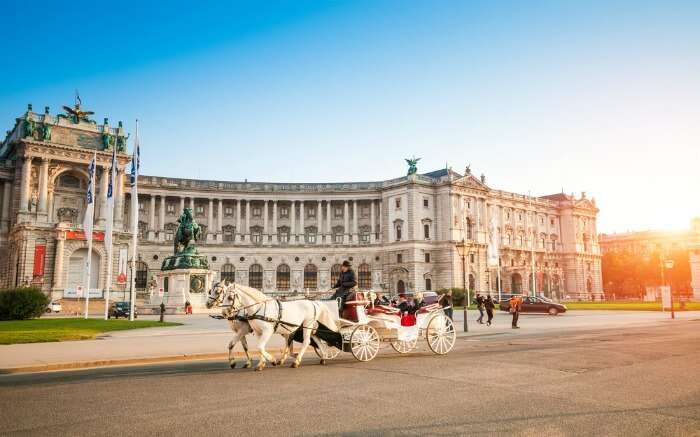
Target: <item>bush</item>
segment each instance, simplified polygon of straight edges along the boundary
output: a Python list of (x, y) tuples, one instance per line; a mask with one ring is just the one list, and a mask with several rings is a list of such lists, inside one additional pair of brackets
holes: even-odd
[(48, 297), (39, 289), (31, 287), (20, 287), (15, 289), (0, 290), (0, 320), (21, 320), (39, 317), (45, 312), (46, 308), (50, 301)]

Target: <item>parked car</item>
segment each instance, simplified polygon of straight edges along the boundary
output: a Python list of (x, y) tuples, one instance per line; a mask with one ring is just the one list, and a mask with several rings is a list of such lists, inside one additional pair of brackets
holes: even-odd
[[(123, 301), (119, 302), (113, 302), (110, 306), (108, 313), (108, 318), (114, 317), (115, 318), (123, 317), (128, 318), (130, 311), (130, 303), (127, 301)], [(136, 308), (134, 310), (134, 318), (137, 318), (138, 314)]]
[(61, 303), (60, 301), (52, 301), (47, 305), (46, 312), (48, 313), (57, 312), (61, 312), (62, 308)]
[[(545, 297), (522, 296), (523, 302), (521, 313), (547, 313), (551, 315), (556, 315), (567, 311), (567, 307), (564, 305), (553, 301)], [(508, 311), (510, 307), (509, 301), (506, 299), (502, 299), (499, 303), (499, 309), (503, 311)]]

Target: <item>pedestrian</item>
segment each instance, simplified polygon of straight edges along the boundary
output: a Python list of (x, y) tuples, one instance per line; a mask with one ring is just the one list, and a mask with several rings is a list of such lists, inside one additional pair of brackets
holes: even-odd
[(160, 321), (161, 323), (164, 322), (164, 317), (166, 308), (164, 303), (162, 302), (161, 301), (160, 308)]
[(488, 319), (487, 320), (487, 326), (490, 326), (492, 322), (494, 315), (495, 304), (490, 294), (485, 298), (484, 305), (487, 315)]
[(476, 296), (475, 301), (480, 314), (480, 316), (477, 320), (478, 323), (483, 324), (484, 312), (484, 297), (479, 294), (481, 293), (477, 293)]
[(453, 302), (452, 291), (451, 289), (444, 293), (440, 296), (439, 301), (441, 305), (446, 316), (451, 320), (453, 319)]
[(192, 306), (190, 302), (188, 301), (186, 301), (185, 304), (185, 313), (186, 315), (190, 314), (191, 316), (192, 312)]
[(522, 298), (518, 295), (512, 295), (509, 301), (509, 311), (512, 315), (512, 329), (519, 329), (518, 323), (519, 313), (522, 308)]

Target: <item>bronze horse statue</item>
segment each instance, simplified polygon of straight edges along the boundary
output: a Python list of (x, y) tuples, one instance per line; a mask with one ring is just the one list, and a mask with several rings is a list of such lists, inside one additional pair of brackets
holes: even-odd
[(185, 252), (189, 249), (194, 250), (195, 248), (193, 243), (201, 238), (202, 234), (201, 227), (193, 220), (192, 209), (190, 208), (185, 208), (181, 216), (177, 221), (179, 224), (174, 239), (174, 254)]

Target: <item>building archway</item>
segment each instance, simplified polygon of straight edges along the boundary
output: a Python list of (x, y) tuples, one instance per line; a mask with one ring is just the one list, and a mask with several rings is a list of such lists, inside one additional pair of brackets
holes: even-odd
[[(87, 248), (82, 248), (74, 251), (70, 256), (68, 265), (66, 289), (77, 289), (77, 287), (85, 287), (86, 274), (87, 256), (88, 252)], [(99, 288), (100, 270), (100, 254), (93, 248), (91, 258), (91, 265), (90, 290), (95, 290)]]
[(405, 282), (402, 280), (398, 280), (396, 284), (396, 290), (398, 294), (401, 294), (406, 292)]

